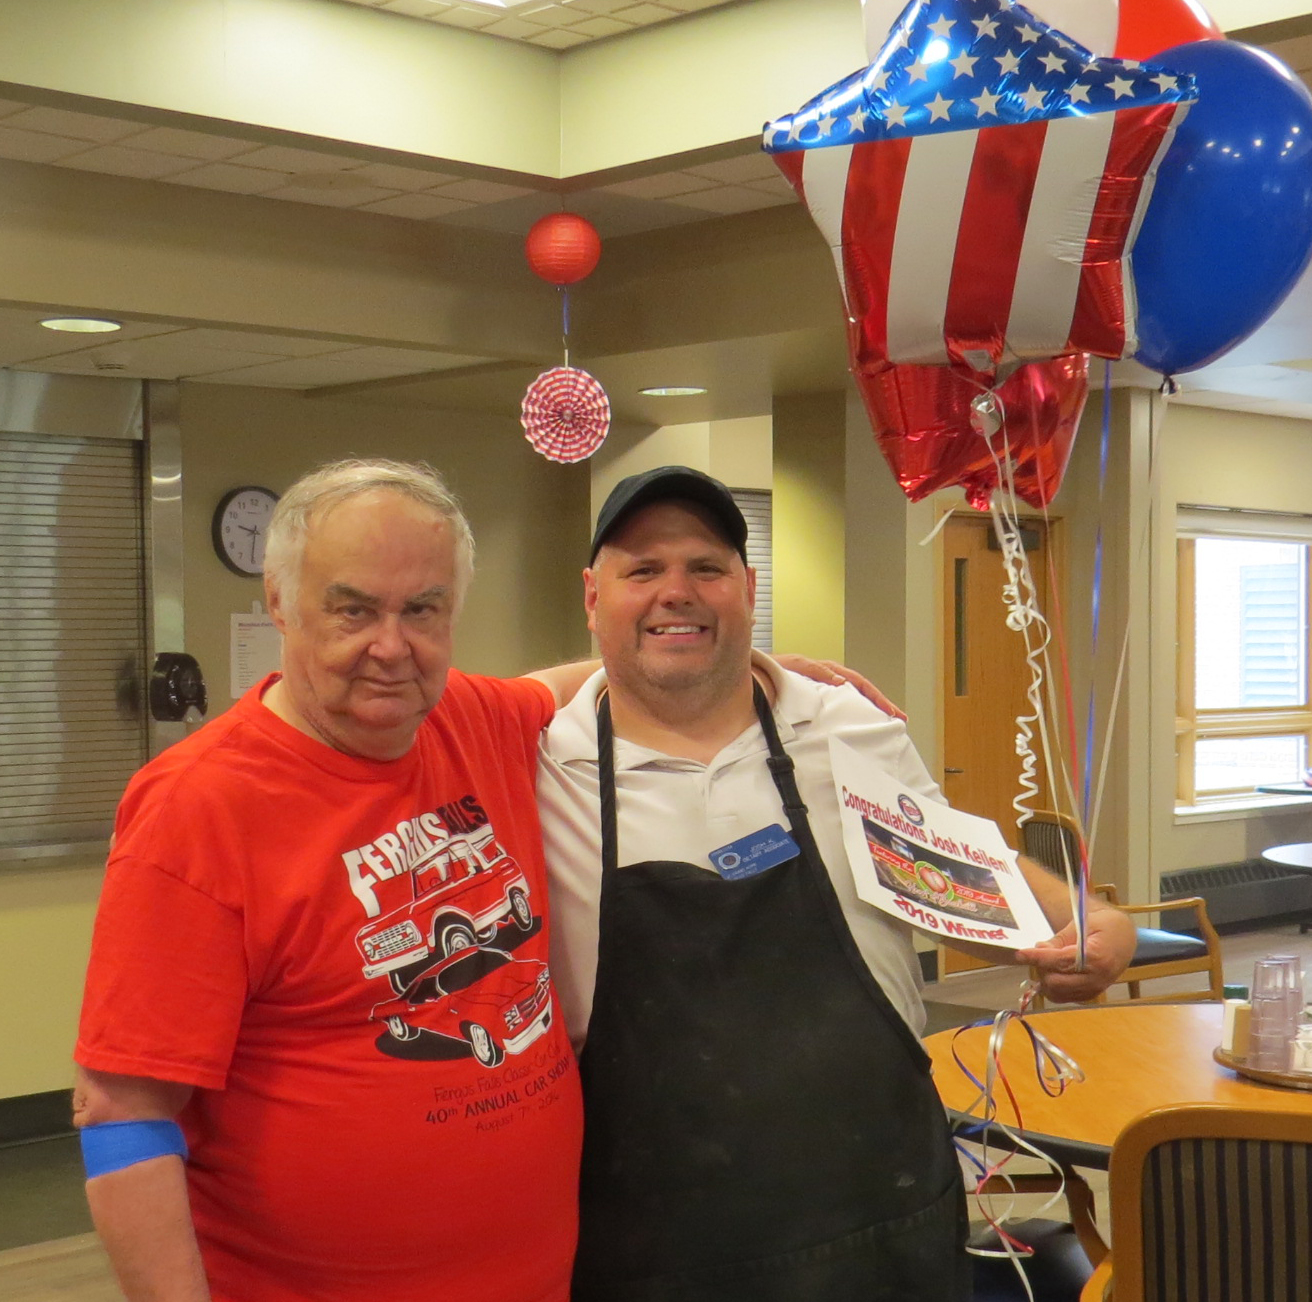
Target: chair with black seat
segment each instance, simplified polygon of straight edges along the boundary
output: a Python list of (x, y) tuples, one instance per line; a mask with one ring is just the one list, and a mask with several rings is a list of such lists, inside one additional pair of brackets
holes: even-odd
[(1087, 1302), (1312, 1302), (1312, 1113), (1278, 1103), (1254, 1109), (1217, 1104), (1174, 1105), (1151, 1110), (1131, 1122), (1114, 1142), (1110, 1168), (1112, 1251), (1098, 1266), (1081, 1296)]
[[(1092, 1195), (1083, 1179), (1068, 1171), (1065, 1192), (1075, 1224), (1039, 1218), (1006, 1223), (1007, 1233), (1031, 1249), (1033, 1254), (1022, 1262), (1035, 1302), (1078, 1302), (1097, 1262), (1106, 1257), (1106, 1249), (1094, 1226)], [(1010, 1258), (975, 1256), (972, 1302), (1028, 1302), (1029, 1297)], [(1056, 1186), (1051, 1177), (1015, 1176), (1016, 1193), (1054, 1192)], [(972, 1245), (992, 1249), (998, 1247), (997, 1233), (987, 1232), (972, 1239)], [(999, 1186), (997, 1191), (1005, 1196), (1008, 1191)]]
[[(1150, 927), (1138, 927), (1135, 955), (1121, 980), (1128, 985), (1130, 999), (1146, 1002), (1221, 1001), (1224, 995), (1220, 940), (1208, 917), (1205, 901), (1200, 897), (1186, 897), (1153, 904), (1122, 904), (1113, 884), (1096, 885), (1091, 889), (1128, 914), (1141, 916), (1190, 909), (1198, 936)], [(1064, 877), (1069, 864), (1077, 868), (1080, 863), (1080, 835), (1075, 821), (1066, 815), (1050, 811), (1036, 811), (1020, 829), (1024, 854)], [(1207, 974), (1207, 984), (1202, 988), (1148, 996), (1141, 995), (1141, 982), (1193, 973)], [(1033, 1006), (1042, 1007), (1041, 997)]]

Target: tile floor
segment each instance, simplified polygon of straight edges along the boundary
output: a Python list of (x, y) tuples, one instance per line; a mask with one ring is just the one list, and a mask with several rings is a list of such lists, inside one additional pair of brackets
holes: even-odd
[[(7, 1302), (122, 1302), (106, 1259), (91, 1229), (82, 1194), (80, 1161), (75, 1140), (66, 1137), (0, 1148), (0, 1298)], [(991, 969), (947, 977), (926, 987), (930, 1031), (944, 1029), (1014, 1005), (1022, 978), (1015, 969)], [(1272, 952), (1301, 953), (1306, 970), (1312, 971), (1312, 933), (1301, 935), (1295, 925), (1223, 937), (1226, 982), (1248, 984), (1254, 960)], [(1085, 1172), (1100, 1201), (1099, 1220), (1106, 1225), (1105, 1173)], [(1017, 1215), (1036, 1215), (1040, 1198), (1018, 1200)]]

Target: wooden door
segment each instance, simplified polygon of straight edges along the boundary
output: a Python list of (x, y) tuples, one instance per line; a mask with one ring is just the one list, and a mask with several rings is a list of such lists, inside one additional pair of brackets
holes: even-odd
[[(1003, 591), (1006, 575), (1001, 551), (996, 548), (992, 519), (985, 516), (953, 516), (944, 530), (943, 709), (943, 790), (953, 807), (994, 820), (1012, 848), (1020, 848), (1013, 801), (1020, 791), (1021, 758), (1016, 753), (1017, 718), (1032, 712), (1025, 696), (1030, 680), (1023, 634), (1007, 627)], [(1026, 551), (1042, 612), (1050, 608), (1046, 526), (1042, 520), (1024, 521)], [(1039, 736), (1031, 743), (1040, 764), (1036, 776), (1041, 790), (1031, 807), (1050, 807)], [(988, 966), (949, 949), (943, 949), (944, 972)]]

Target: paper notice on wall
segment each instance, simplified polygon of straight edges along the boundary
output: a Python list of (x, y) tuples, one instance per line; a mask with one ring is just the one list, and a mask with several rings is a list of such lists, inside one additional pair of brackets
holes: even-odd
[(281, 652), (281, 636), (269, 615), (253, 614), (232, 614), (230, 628), (230, 687), (232, 699), (236, 700), (269, 673), (279, 669)]
[(1018, 867), (1016, 853), (1007, 846), (996, 824), (916, 795), (842, 741), (830, 739), (831, 763), (839, 798), (844, 843), (861, 899), (942, 939), (957, 939), (1008, 948), (1028, 948), (1051, 937), (1053, 931)]

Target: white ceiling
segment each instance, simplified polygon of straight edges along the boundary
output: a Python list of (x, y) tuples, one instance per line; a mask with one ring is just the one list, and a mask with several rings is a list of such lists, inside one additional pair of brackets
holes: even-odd
[[(521, 234), (540, 216), (561, 207), (561, 183), (532, 176), (517, 184), (416, 157), (407, 163), (371, 162), (343, 151), (294, 147), (19, 102), (0, 99), (0, 158), (227, 192)], [(634, 233), (793, 202), (793, 192), (769, 158), (755, 151), (750, 155), (569, 191), (569, 205), (592, 219), (604, 237)]]
[(731, 3), (742, 3), (746, 0), (346, 0), (362, 6), (445, 25), (457, 27), (558, 50), (625, 33)]
[[(522, 235), (537, 217), (561, 207), (563, 186), (546, 178), (492, 176), (418, 157), (381, 162), (326, 142), (311, 148), (200, 130), (190, 130), (0, 99), (0, 158), (250, 195), (271, 200), (345, 208), (410, 220)], [(0, 366), (22, 369), (338, 391), (358, 386), (360, 400), (463, 406), (505, 405), (525, 383), (523, 368), (485, 357), (329, 339), (193, 327), (180, 322), (131, 321), (114, 337), (57, 335), (38, 327), (41, 309), (0, 308)], [(768, 400), (771, 384), (795, 391), (841, 383), (843, 351), (837, 310), (834, 329), (728, 346), (672, 350), (596, 363), (600, 379), (616, 386), (617, 411), (635, 420), (697, 420), (750, 413), (743, 376), (755, 376)], [(590, 216), (606, 238), (794, 203), (796, 198), (769, 158), (748, 145), (735, 156), (659, 164), (564, 194), (569, 207)], [(1215, 366), (1182, 378), (1180, 401), (1312, 418), (1312, 286), (1310, 275), (1264, 328)], [(540, 8), (525, 0), (505, 9), (516, 21), (563, 22), (589, 12), (648, 24), (732, 0), (662, 0), (661, 4), (621, 4), (619, 0), (567, 0)], [(644, 383), (706, 383), (712, 395), (668, 404), (635, 396)], [(1312, 68), (1312, 37), (1270, 47), (1299, 72)], [(390, 0), (391, 11), (405, 4), (436, 22), (475, 5)], [(1118, 383), (1153, 383), (1155, 378), (1130, 364), (1117, 367)], [(495, 9), (479, 3), (482, 17), (510, 21)]]
[(15, 370), (86, 375), (116, 375), (155, 380), (190, 380), (302, 390), (449, 370), (492, 360), (480, 356), (448, 354), (428, 350), (360, 345), (324, 339), (126, 320), (121, 331), (110, 334), (74, 334), (52, 331), (38, 324), (45, 311), (0, 307), (0, 365)]

